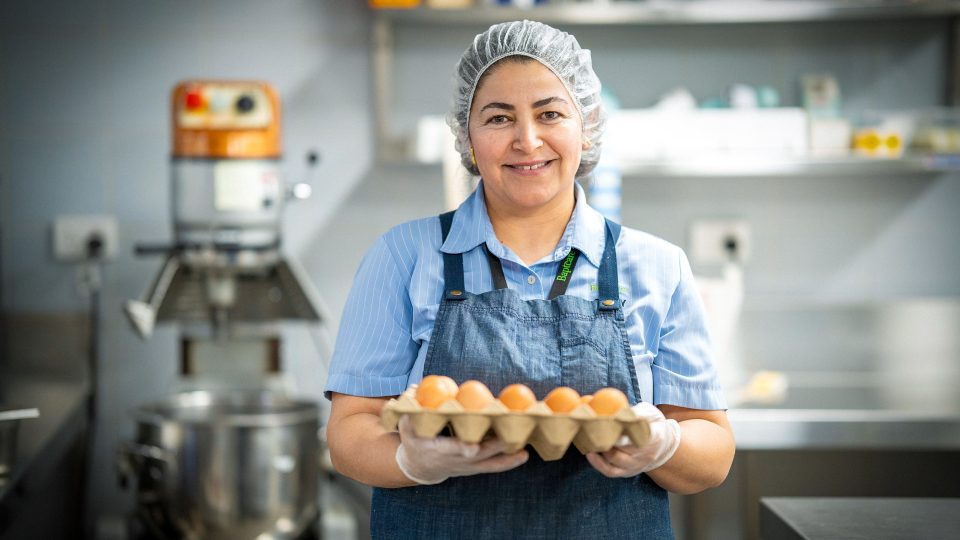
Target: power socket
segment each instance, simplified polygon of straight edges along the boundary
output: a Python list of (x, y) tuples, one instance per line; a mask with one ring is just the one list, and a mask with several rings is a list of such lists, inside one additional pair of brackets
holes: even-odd
[(116, 217), (109, 215), (63, 215), (55, 218), (53, 225), (53, 250), (55, 259), (64, 262), (78, 262), (86, 260), (110, 260), (116, 256), (118, 237), (118, 227)]
[(722, 264), (730, 262), (743, 264), (749, 260), (751, 249), (750, 227), (746, 220), (740, 219), (700, 219), (692, 221), (690, 226), (689, 253), (693, 262), (699, 264)]

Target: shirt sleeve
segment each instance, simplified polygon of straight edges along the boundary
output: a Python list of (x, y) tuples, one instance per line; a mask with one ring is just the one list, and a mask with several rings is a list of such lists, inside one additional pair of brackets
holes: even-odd
[(679, 257), (679, 277), (678, 284), (672, 295), (669, 307), (660, 329), (658, 353), (651, 364), (656, 404), (670, 404), (689, 408), (707, 410), (727, 409), (726, 401), (719, 383), (713, 356), (713, 350), (702, 301), (699, 295), (688, 260), (683, 251), (678, 249)]
[(324, 393), (328, 399), (333, 392), (366, 397), (396, 396), (407, 387), (407, 380), (418, 351), (417, 345), (411, 336), (412, 307), (408, 291), (409, 273), (401, 268), (385, 239), (381, 237), (365, 255), (357, 272), (344, 309)]

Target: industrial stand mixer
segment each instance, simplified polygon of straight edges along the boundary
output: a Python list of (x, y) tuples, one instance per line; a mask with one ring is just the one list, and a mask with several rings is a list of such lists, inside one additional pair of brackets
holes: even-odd
[(172, 94), (173, 151), (171, 160), (174, 243), (168, 246), (138, 247), (138, 254), (165, 254), (163, 267), (142, 299), (126, 302), (125, 311), (135, 330), (144, 338), (150, 337), (157, 322), (175, 323), (179, 331), (179, 389), (162, 401), (141, 406), (136, 412), (137, 438), (123, 445), (117, 456), (121, 478), (136, 480), (137, 520), (141, 533), (154, 538), (257, 539), (310, 537), (317, 534), (318, 448), (319, 411), (316, 403), (291, 398), (281, 382), (281, 324), (285, 319), (317, 324), (324, 320), (316, 294), (295, 263), (281, 254), (281, 219), (286, 200), (310, 195), (308, 185), (285, 186), (280, 177), (280, 104), (276, 92), (264, 82), (192, 80), (178, 84)]

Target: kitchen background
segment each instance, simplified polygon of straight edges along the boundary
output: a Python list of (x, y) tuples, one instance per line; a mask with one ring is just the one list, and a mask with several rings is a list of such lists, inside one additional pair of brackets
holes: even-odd
[[(82, 265), (55, 260), (51, 243), (52, 223), (63, 214), (114, 215), (118, 224), (116, 255), (104, 264), (96, 334), (98, 417), (89, 432), (94, 441), (84, 502), (102, 537), (111, 537), (133, 505), (131, 493), (118, 487), (114, 470), (115, 449), (133, 435), (132, 409), (166, 395), (177, 378), (177, 333), (162, 326), (150, 341), (137, 338), (121, 312), (123, 301), (139, 297), (160, 268), (160, 257), (134, 257), (135, 243), (170, 241), (170, 91), (177, 82), (189, 78), (265, 80), (278, 89), (283, 103), (283, 171), (288, 181), (311, 181), (313, 197), (289, 205), (284, 218), (284, 251), (303, 265), (331, 316), (325, 325), (333, 334), (358, 260), (377, 235), (403, 219), (438, 213), (443, 207), (440, 166), (378, 158), (374, 42), (377, 14), (362, 2), (209, 0), (194, 2), (8, 0), (0, 4), (0, 290), (4, 322), (0, 398), (19, 397), (16, 381), (48, 377), (77, 382), (86, 371), (89, 296), (82, 291)], [(744, 307), (737, 346), (744, 369), (893, 374), (936, 384), (933, 393), (956, 412), (960, 384), (955, 299), (960, 296), (960, 171), (842, 167), (805, 174), (656, 175), (622, 174), (622, 222), (688, 248), (691, 222), (698, 219), (736, 218), (750, 226), (750, 257), (743, 267)], [(559, 24), (593, 52), (594, 66), (604, 86), (626, 110), (650, 107), (667, 91), (684, 86), (698, 99), (725, 95), (734, 82), (775, 88), (783, 106), (802, 107), (801, 76), (813, 73), (831, 73), (840, 86), (843, 116), (854, 119), (874, 110), (913, 110), (956, 104), (956, 16), (734, 24)], [(392, 136), (413, 140), (421, 116), (444, 114), (449, 100), (452, 68), (470, 38), (489, 24), (466, 17), (452, 24), (399, 16), (382, 27), (391, 31), (386, 115)], [(300, 396), (321, 401), (325, 360), (308, 325), (293, 324), (284, 329), (283, 363)], [(0, 518), (11, 538), (44, 522), (33, 508), (46, 490), (69, 502), (72, 491), (51, 481), (20, 493), (19, 512)], [(679, 506), (677, 519), (700, 519), (686, 533), (711, 538), (740, 536), (739, 509), (725, 522), (702, 516), (713, 502), (704, 497), (699, 509)], [(917, 311), (896, 339), (886, 338), (878, 311), (902, 305)], [(927, 367), (935, 374), (904, 373), (898, 362), (919, 349), (949, 361)], [(930, 483), (908, 495), (957, 496), (956, 490)], [(318, 151), (320, 164), (311, 171), (306, 156)], [(957, 442), (937, 449), (956, 457)], [(844, 397), (863, 388), (840, 388)]]

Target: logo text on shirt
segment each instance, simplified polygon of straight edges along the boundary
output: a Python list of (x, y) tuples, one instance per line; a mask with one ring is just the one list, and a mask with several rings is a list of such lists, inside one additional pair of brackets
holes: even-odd
[(571, 272), (572, 265), (575, 258), (575, 254), (574, 250), (571, 250), (566, 257), (562, 263), (560, 271), (557, 275), (555, 279), (563, 282), (567, 280)]

